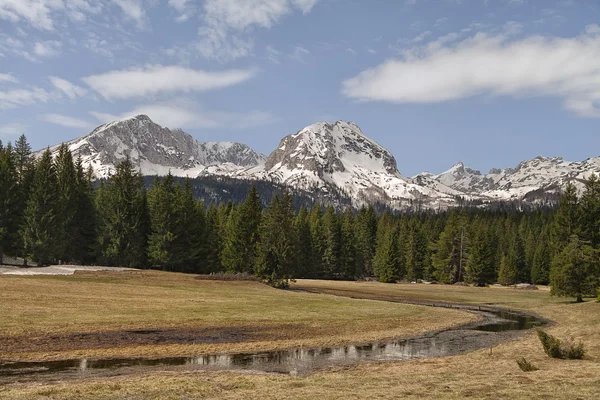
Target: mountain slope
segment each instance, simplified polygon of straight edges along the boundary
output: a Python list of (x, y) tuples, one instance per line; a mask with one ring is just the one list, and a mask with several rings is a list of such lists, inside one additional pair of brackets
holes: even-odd
[[(128, 119), (113, 122), (100, 126), (87, 136), (70, 141), (67, 144), (75, 157), (81, 156), (85, 167), (91, 165), (97, 177), (101, 178), (109, 175), (114, 169), (115, 164), (129, 156), (136, 167), (140, 169), (143, 175), (165, 175), (170, 170), (174, 176), (196, 176), (209, 165), (227, 165), (230, 170), (257, 165), (265, 161), (264, 155), (257, 153), (244, 144), (228, 142), (200, 142), (181, 130), (171, 130), (155, 123), (146, 115), (139, 115)], [(58, 145), (49, 149), (55, 154), (58, 150)]]
[(322, 122), (311, 125), (282, 139), (277, 149), (271, 153), (264, 164), (243, 171), (235, 172), (235, 176), (253, 179), (271, 180), (291, 186), (308, 190), (317, 190), (321, 191), (338, 190), (348, 194), (355, 199), (356, 204), (379, 202), (384, 202), (399, 207), (415, 202), (423, 202), (431, 205), (436, 204), (454, 202), (451, 195), (415, 183), (409, 178), (402, 176), (397, 169), (395, 159), (389, 151), (364, 135), (360, 128), (352, 122), (337, 121), (333, 124)]

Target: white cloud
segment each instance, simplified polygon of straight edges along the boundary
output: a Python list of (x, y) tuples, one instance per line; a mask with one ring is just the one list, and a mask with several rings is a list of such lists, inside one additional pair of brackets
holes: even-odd
[(143, 27), (146, 16), (143, 5), (142, 0), (112, 0), (112, 2), (120, 8), (127, 17), (135, 21), (138, 25), (138, 27)]
[(72, 83), (66, 80), (53, 76), (49, 77), (49, 78), (53, 86), (59, 90), (72, 100), (78, 97), (82, 97), (86, 94), (87, 90)]
[(177, 22), (185, 22), (190, 18), (197, 13), (197, 5), (191, 0), (168, 0), (168, 5), (177, 11), (179, 15), (176, 19)]
[(205, 58), (227, 61), (246, 56), (251, 53), (254, 43), (249, 34), (255, 27), (262, 28), (269, 28), (275, 25), (285, 16), (298, 10), (305, 14), (309, 13), (319, 0), (206, 0), (203, 9), (204, 26), (199, 29), (200, 40), (197, 45), (197, 49)]
[(6, 136), (15, 136), (23, 134), (26, 130), (27, 130), (28, 126), (20, 123), (12, 123), (4, 125), (0, 125), (0, 134)]
[(54, 30), (54, 24), (50, 13), (55, 9), (64, 7), (62, 0), (0, 0), (0, 18), (13, 22), (26, 21), (36, 28), (44, 30)]
[(485, 94), (519, 97), (528, 96), (554, 96), (564, 98), (564, 107), (581, 116), (600, 117), (600, 33), (595, 26), (587, 27), (586, 33), (572, 38), (563, 38), (534, 36), (517, 40), (512, 39), (510, 30), (494, 35), (479, 33), (457, 43), (447, 39), (437, 40), (422, 47), (405, 51), (403, 59), (389, 60), (378, 66), (364, 71), (354, 77), (343, 82), (342, 91), (347, 97), (365, 101), (387, 101), (397, 103), (430, 103), (447, 101)]
[(301, 62), (305, 62), (305, 56), (309, 55), (310, 51), (307, 49), (303, 47), (299, 46), (295, 46), (293, 52), (288, 56), (291, 58), (297, 61)]
[(59, 55), (62, 47), (62, 43), (61, 42), (50, 40), (52, 41), (39, 42), (35, 43), (34, 48), (34, 53), (39, 57), (43, 57), (45, 58), (57, 56)]
[(127, 70), (112, 71), (103, 74), (90, 76), (83, 78), (84, 82), (107, 99), (122, 99), (148, 96), (160, 93), (206, 91), (236, 85), (253, 77), (257, 73), (255, 69), (237, 70), (227, 70), (219, 72), (209, 72), (201, 70), (197, 70), (176, 66), (163, 66), (157, 65)]
[(104, 123), (126, 118), (141, 114), (148, 115), (154, 122), (170, 128), (195, 129), (228, 127), (241, 129), (251, 127), (267, 125), (276, 122), (277, 118), (270, 113), (261, 111), (239, 112), (234, 112), (211, 110), (204, 108), (194, 101), (186, 98), (180, 98), (169, 102), (163, 102), (141, 105), (126, 113), (119, 115), (97, 112), (90, 112), (100, 123)]
[(0, 110), (10, 109), (25, 106), (32, 105), (39, 102), (47, 102), (52, 98), (51, 94), (47, 92), (43, 89), (34, 87), (35, 88), (22, 89), (18, 89), (7, 91), (0, 91)]
[(277, 50), (273, 47), (269, 45), (266, 49), (267, 53), (267, 58), (271, 61), (275, 63), (280, 64), (280, 60), (279, 60), (281, 53), (281, 52)]
[(44, 114), (40, 116), (41, 120), (62, 126), (71, 128), (88, 129), (92, 128), (94, 126), (90, 122), (76, 118), (71, 117), (59, 114)]
[(5, 83), (18, 83), (18, 81), (15, 77), (10, 74), (8, 74), (0, 73), (0, 84)]

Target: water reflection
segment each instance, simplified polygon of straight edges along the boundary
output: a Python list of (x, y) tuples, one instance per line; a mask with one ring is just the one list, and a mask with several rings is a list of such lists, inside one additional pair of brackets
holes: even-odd
[(0, 364), (0, 376), (21, 375), (49, 372), (72, 371), (82, 373), (92, 370), (144, 366), (180, 366), (185, 365), (192, 369), (243, 369), (270, 372), (289, 373), (293, 375), (327, 367), (350, 365), (365, 361), (396, 361), (445, 356), (487, 347), (490, 343), (490, 335), (501, 335), (502, 332), (528, 329), (543, 323), (535, 318), (505, 311), (477, 312), (485, 317), (484, 322), (467, 328), (457, 328), (416, 338), (374, 342), (366, 344), (333, 347), (305, 348), (247, 354), (216, 354), (193, 357), (176, 357), (153, 359), (115, 359), (93, 360), (86, 359), (32, 363), (25, 362)]

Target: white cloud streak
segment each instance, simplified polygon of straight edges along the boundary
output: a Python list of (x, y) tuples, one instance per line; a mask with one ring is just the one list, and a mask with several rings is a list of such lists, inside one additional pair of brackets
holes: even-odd
[(350, 98), (365, 101), (386, 101), (396, 103), (429, 103), (442, 102), (486, 94), (517, 97), (552, 96), (563, 98), (565, 108), (580, 116), (589, 117), (600, 117), (600, 28), (596, 25), (590, 25), (584, 34), (571, 38), (546, 37), (534, 36), (513, 41), (510, 30), (494, 35), (479, 33), (457, 43), (450, 40), (437, 40), (421, 47), (406, 51), (401, 60), (389, 60), (378, 66), (364, 71), (342, 83), (342, 93)]
[(22, 89), (18, 89), (6, 91), (0, 91), (0, 110), (4, 110), (9, 109), (36, 104), (39, 102), (48, 102), (52, 97), (50, 93), (41, 88), (33, 87), (35, 88)]
[(73, 128), (84, 129), (88, 129), (93, 128), (93, 124), (87, 121), (59, 114), (42, 114), (39, 118), (44, 121), (59, 125), (64, 127)]
[(68, 97), (73, 100), (79, 97), (83, 97), (87, 92), (87, 90), (68, 81), (59, 77), (51, 76), (49, 79), (53, 86), (64, 94)]
[(0, 73), (0, 84), (7, 83), (18, 83), (19, 81), (11, 74)]
[(253, 77), (257, 73), (255, 69), (237, 70), (229, 70), (218, 72), (209, 72), (201, 70), (197, 70), (176, 66), (163, 66), (157, 65), (127, 70), (112, 71), (103, 74), (90, 76), (83, 78), (84, 82), (107, 99), (121, 99), (150, 96), (161, 93), (188, 92), (201, 92), (235, 85), (243, 82)]
[(199, 29), (200, 40), (197, 45), (197, 49), (204, 57), (221, 61), (227, 61), (250, 55), (254, 44), (249, 34), (254, 28), (269, 28), (280, 22), (282, 18), (298, 10), (305, 14), (309, 13), (319, 0), (206, 0), (203, 9), (204, 26)]

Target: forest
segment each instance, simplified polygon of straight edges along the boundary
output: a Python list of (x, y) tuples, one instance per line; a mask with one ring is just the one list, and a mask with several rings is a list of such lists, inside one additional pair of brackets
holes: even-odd
[(147, 268), (202, 274), (225, 272), (255, 275), (275, 286), (285, 287), (289, 279), (304, 278), (355, 280), (373, 277), (382, 282), (431, 281), (449, 284), (463, 282), (480, 286), (496, 283), (511, 285), (518, 283), (551, 284), (553, 294), (581, 298), (595, 295), (600, 282), (599, 254), (600, 246), (600, 181), (592, 174), (579, 197), (574, 185), (567, 185), (556, 208), (542, 207), (525, 211), (463, 207), (447, 211), (396, 212), (376, 210), (373, 206), (341, 210), (317, 204), (307, 207), (283, 187), (268, 199), (261, 198), (256, 186), (250, 185), (245, 201), (206, 204), (198, 198), (189, 179), (181, 180), (170, 175), (154, 178), (149, 186), (127, 158), (118, 164), (114, 174), (105, 180), (95, 182), (92, 169), (85, 170), (80, 159), (75, 160), (65, 144), (54, 159), (48, 149), (36, 161), (23, 135), (15, 144), (0, 145), (0, 255), (18, 256), (43, 265), (59, 263)]

